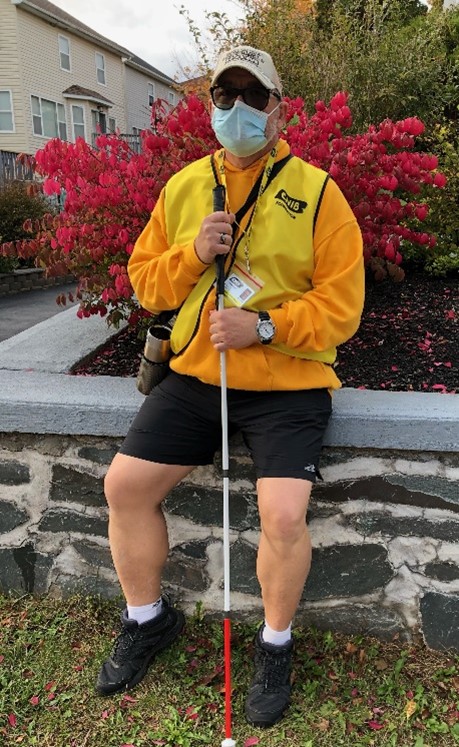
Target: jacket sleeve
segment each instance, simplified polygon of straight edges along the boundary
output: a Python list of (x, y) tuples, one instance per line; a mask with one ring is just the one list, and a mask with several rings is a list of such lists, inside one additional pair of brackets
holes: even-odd
[(184, 245), (173, 244), (168, 246), (165, 215), (165, 189), (163, 189), (147, 224), (136, 242), (128, 264), (128, 274), (139, 303), (144, 308), (155, 313), (177, 308), (181, 305), (208, 266), (200, 261), (195, 252), (193, 241)]
[(319, 352), (335, 347), (349, 339), (358, 330), (364, 302), (364, 273), (363, 248), (361, 232), (350, 206), (336, 184), (329, 178), (325, 191), (316, 224), (314, 238), (314, 251), (315, 265), (312, 280), (313, 287), (300, 299), (283, 303), (280, 308), (269, 310), (277, 329), (274, 342), (281, 342), (292, 348), (305, 352), (312, 351)]

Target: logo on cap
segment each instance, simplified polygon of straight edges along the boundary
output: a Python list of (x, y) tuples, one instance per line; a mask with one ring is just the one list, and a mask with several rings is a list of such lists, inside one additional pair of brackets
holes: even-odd
[(254, 65), (258, 67), (262, 64), (262, 60), (260, 52), (254, 49), (238, 49), (240, 50), (229, 51), (223, 60), (225, 65), (232, 62), (243, 61), (247, 62)]

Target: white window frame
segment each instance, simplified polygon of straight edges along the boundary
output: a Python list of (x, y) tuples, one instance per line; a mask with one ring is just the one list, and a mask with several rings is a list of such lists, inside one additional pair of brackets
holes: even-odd
[[(54, 138), (58, 138), (67, 141), (68, 136), (67, 129), (67, 125), (65, 111), (65, 106), (61, 103), (35, 95), (31, 95), (32, 132), (35, 137), (40, 137), (47, 140)], [(57, 134), (44, 134), (43, 122), (42, 105), (43, 101), (53, 104), (55, 108), (55, 121)], [(33, 100), (38, 101), (39, 107), (39, 114), (33, 112)], [(36, 132), (36, 119), (39, 118), (41, 132)], [(64, 129), (65, 137), (62, 137), (63, 132), (61, 128), (62, 125)], [(63, 114), (63, 118), (59, 115)]]
[[(59, 54), (60, 68), (65, 72), (71, 72), (71, 64), (70, 43), (70, 39), (62, 34), (58, 34), (58, 40)], [(63, 65), (63, 56), (68, 57), (68, 68)], [(68, 51), (63, 50), (61, 46), (61, 42), (65, 42), (68, 47)]]
[(155, 100), (156, 96), (155, 84), (151, 82), (148, 82), (147, 87), (147, 95), (148, 107), (152, 107)]
[(116, 121), (115, 117), (110, 117), (110, 115), (107, 119), (107, 129), (109, 133), (115, 133), (116, 131)]
[[(91, 127), (94, 128), (93, 134), (97, 136), (101, 134), (107, 134), (108, 130), (108, 116), (106, 110), (95, 109), (91, 109)], [(100, 133), (98, 132), (97, 128), (101, 124), (99, 120), (102, 118), (104, 118), (104, 129), (101, 129)]]
[[(106, 68), (105, 55), (100, 52), (95, 52), (96, 79), (98, 84), (106, 86)], [(102, 74), (103, 80), (99, 80), (99, 72), (103, 73)], [(102, 59), (102, 66), (99, 65), (98, 57)]]
[(0, 110), (0, 114), (1, 113), (11, 114), (12, 129), (0, 129), (0, 133), (15, 133), (15, 125), (13, 105), (12, 89), (2, 88), (0, 91), (2, 93), (6, 93), (9, 95), (10, 109), (4, 109)]
[(171, 91), (168, 91), (168, 103), (172, 106), (174, 106), (176, 103), (176, 96), (175, 92)]
[[(76, 142), (77, 137), (83, 137), (84, 140), (86, 140), (86, 129), (85, 114), (85, 110), (84, 106), (76, 104), (72, 104), (71, 109), (72, 124), (72, 128), (73, 142)], [(82, 113), (82, 122), (75, 122), (74, 111), (76, 109), (80, 109)], [(83, 134), (77, 134), (75, 127), (83, 128)]]

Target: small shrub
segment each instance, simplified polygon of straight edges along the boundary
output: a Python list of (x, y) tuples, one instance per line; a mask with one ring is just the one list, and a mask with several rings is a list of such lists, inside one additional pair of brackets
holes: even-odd
[(426, 230), (436, 235), (437, 241), (435, 248), (425, 251), (424, 258), (424, 271), (435, 276), (444, 276), (454, 274), (459, 274), (459, 132), (452, 122), (434, 127), (426, 142), (426, 148), (437, 155), (439, 160), (439, 167), (447, 180), (445, 188), (441, 191), (431, 188), (427, 197), (429, 205), (429, 213), (425, 222)]
[[(30, 233), (24, 227), (25, 220), (39, 220), (52, 209), (48, 200), (39, 189), (37, 185), (32, 185), (16, 181), (8, 184), (0, 191), (0, 232), (1, 242), (9, 242), (20, 241), (30, 237)], [(35, 266), (32, 262), (13, 256), (11, 257), (0, 257), (0, 272), (8, 272), (21, 266)]]

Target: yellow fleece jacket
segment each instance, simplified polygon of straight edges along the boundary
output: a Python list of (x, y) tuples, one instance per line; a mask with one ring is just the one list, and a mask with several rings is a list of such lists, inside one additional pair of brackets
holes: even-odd
[[(351, 337), (358, 328), (364, 300), (364, 276), (362, 242), (360, 230), (350, 207), (336, 184), (329, 179), (325, 188), (314, 232), (314, 260), (313, 287), (299, 299), (284, 302), (277, 308), (268, 310), (277, 329), (274, 341), (303, 352), (325, 350), (341, 344)], [(163, 189), (148, 223), (136, 243), (128, 265), (129, 276), (140, 304), (152, 312), (177, 308), (181, 305), (208, 266), (202, 263), (195, 254), (193, 239), (184, 245), (167, 244), (165, 193)], [(247, 348), (226, 351), (227, 384), (231, 388), (250, 390), (291, 390), (317, 388), (336, 389), (341, 385), (333, 367), (319, 361), (290, 356), (277, 351), (269, 346), (257, 343)], [(210, 343), (208, 312), (215, 307), (215, 293), (210, 293), (202, 312), (199, 325), (192, 344), (183, 353), (171, 359), (171, 368), (180, 373), (196, 377), (209, 384), (220, 385), (220, 355)], [(224, 160), (228, 202), (233, 214), (240, 208), (265, 165), (268, 155), (243, 170)], [(278, 145), (278, 161), (289, 153), (289, 144), (281, 140)]]

